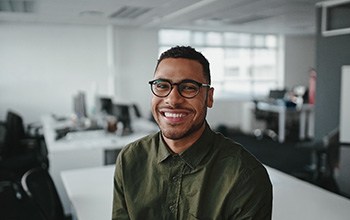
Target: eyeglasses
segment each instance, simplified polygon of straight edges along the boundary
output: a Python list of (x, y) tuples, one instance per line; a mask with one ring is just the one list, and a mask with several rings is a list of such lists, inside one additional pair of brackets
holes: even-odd
[(171, 83), (170, 81), (162, 79), (154, 79), (156, 80), (149, 81), (150, 87), (151, 85), (151, 90), (154, 95), (158, 97), (167, 97), (171, 92), (175, 85), (176, 85), (179, 93), (182, 97), (187, 98), (192, 98), (196, 96), (198, 94), (201, 87), (210, 87), (210, 85), (208, 84), (203, 84), (199, 82), (192, 80), (184, 80), (178, 83)]

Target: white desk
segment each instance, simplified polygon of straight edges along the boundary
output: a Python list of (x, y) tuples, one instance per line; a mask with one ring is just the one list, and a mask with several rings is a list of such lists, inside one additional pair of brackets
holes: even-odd
[(73, 218), (73, 220), (110, 220), (112, 212), (113, 182), (114, 166), (109, 166), (76, 170), (63, 171), (61, 174), (63, 182), (71, 203), (71, 207)]
[[(257, 107), (259, 110), (271, 112), (278, 113), (278, 139), (281, 144), (285, 141), (286, 119), (286, 115), (288, 111), (291, 112), (295, 112), (299, 113), (299, 138), (300, 140), (304, 140), (306, 136), (306, 135), (311, 138), (314, 134), (314, 106), (311, 104), (303, 104), (303, 106), (299, 109), (293, 108), (289, 108), (284, 105), (270, 104), (272, 103), (262, 102), (258, 102)], [(307, 132), (306, 134), (306, 129), (308, 126)]]
[[(273, 186), (273, 209), (272, 220), (294, 220), (298, 219), (317, 220), (344, 220), (349, 219), (350, 213), (350, 200), (315, 186), (283, 173), (273, 168), (267, 167)], [(112, 211), (113, 182), (114, 166), (107, 166), (105, 167), (95, 168), (65, 171), (61, 173), (62, 179), (72, 205), (74, 217), (79, 220), (110, 220)]]
[(62, 201), (66, 215), (71, 213), (69, 200), (64, 188), (60, 175), (61, 171), (75, 169), (90, 167), (99, 167), (104, 166), (105, 150), (120, 149), (127, 144), (140, 138), (150, 133), (158, 131), (158, 127), (153, 123), (145, 121), (134, 121), (132, 125), (135, 131), (134, 133), (126, 136), (118, 136), (115, 134), (108, 133), (103, 130), (85, 131), (71, 133), (59, 140), (55, 140), (55, 129), (64, 127), (71, 122), (69, 121), (56, 122), (51, 116), (44, 116), (42, 120), (44, 128), (44, 134), (47, 145), (49, 155), (49, 170)]

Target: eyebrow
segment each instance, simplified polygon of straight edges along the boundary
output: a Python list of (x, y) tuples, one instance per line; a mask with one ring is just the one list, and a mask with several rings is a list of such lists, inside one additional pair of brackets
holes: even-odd
[(168, 81), (173, 84), (174, 83), (179, 83), (189, 81), (193, 81), (201, 83), (201, 82), (198, 81), (193, 79), (188, 79), (190, 78), (183, 79), (177, 82), (172, 81), (171, 79), (163, 78), (157, 78), (153, 80), (161, 80)]

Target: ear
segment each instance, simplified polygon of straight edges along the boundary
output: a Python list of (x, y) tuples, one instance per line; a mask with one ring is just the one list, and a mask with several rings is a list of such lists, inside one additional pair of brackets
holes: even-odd
[(214, 92), (214, 88), (211, 87), (211, 89), (210, 87), (207, 93), (207, 107), (210, 108), (213, 106), (213, 102), (214, 102), (213, 98)]

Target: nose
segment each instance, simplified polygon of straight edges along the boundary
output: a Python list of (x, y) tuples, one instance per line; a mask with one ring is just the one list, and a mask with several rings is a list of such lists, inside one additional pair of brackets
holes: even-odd
[(173, 106), (179, 105), (178, 104), (183, 102), (184, 99), (180, 94), (178, 90), (178, 85), (174, 85), (173, 88), (167, 97), (165, 97), (165, 102), (170, 105)]

